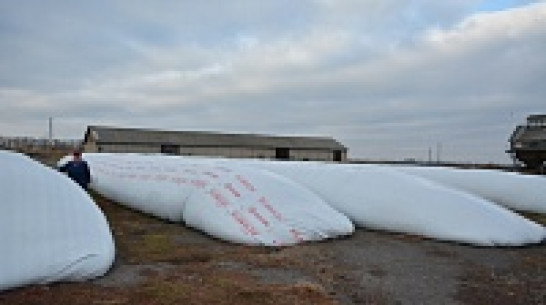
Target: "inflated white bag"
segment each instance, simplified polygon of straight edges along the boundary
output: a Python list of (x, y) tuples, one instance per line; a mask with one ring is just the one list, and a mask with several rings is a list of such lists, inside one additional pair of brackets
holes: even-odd
[(86, 192), (64, 175), (20, 154), (0, 150), (0, 291), (29, 284), (44, 284), (56, 281), (79, 281), (89, 279), (103, 275), (113, 263), (115, 250), (111, 233), (105, 217)]
[(354, 231), (354, 226), (349, 219), (329, 206), (320, 198), (305, 188), (292, 181), (270, 172), (245, 166), (241, 164), (224, 163), (220, 166), (212, 159), (154, 155), (122, 154), (99, 154), (87, 153), (83, 156), (91, 168), (92, 182), (91, 187), (106, 197), (131, 207), (171, 221), (183, 221), (188, 225), (221, 239), (233, 242), (254, 245), (288, 245), (313, 240), (320, 240), (350, 234)]
[(307, 162), (272, 162), (239, 160), (238, 162), (277, 173), (300, 183), (314, 192), (339, 211), (345, 214), (359, 226), (369, 228), (422, 235), (427, 237), (484, 246), (504, 245), (509, 246), (541, 242), (546, 236), (545, 228), (485, 199), (414, 176), (384, 166), (328, 164)]
[(483, 197), (511, 209), (539, 213), (546, 213), (546, 179), (541, 176), (524, 175), (510, 172), (505, 172), (489, 170), (464, 169), (457, 169), (436, 167), (397, 166), (396, 169), (402, 172), (418, 176)]

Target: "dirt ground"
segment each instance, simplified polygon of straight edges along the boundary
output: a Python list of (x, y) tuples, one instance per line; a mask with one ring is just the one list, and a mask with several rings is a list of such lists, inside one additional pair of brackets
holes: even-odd
[[(358, 229), (354, 235), (346, 238), (283, 248), (252, 247), (232, 244), (217, 240), (177, 223), (171, 223), (125, 208), (93, 194), (111, 224), (116, 244), (116, 261), (112, 269), (102, 278), (82, 283), (60, 283), (44, 286), (31, 286), (0, 293), (0, 304), (242, 304), (481, 304), (546, 304), (546, 244), (520, 248), (479, 248), (452, 243), (441, 242), (404, 235)], [(544, 217), (536, 219), (544, 223)]]

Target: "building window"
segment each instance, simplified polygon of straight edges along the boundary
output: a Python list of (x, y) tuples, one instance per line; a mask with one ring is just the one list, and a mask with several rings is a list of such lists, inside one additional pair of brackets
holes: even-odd
[(342, 151), (340, 150), (334, 150), (333, 153), (333, 161), (340, 162), (342, 161)]
[(165, 154), (178, 155), (180, 151), (180, 147), (179, 145), (165, 144), (163, 145), (161, 145), (161, 153)]
[(290, 157), (290, 152), (289, 148), (276, 148), (276, 152), (275, 157), (277, 159), (284, 160), (288, 160)]

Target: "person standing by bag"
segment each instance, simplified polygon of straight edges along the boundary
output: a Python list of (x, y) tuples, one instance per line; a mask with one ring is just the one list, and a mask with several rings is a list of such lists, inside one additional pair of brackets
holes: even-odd
[(75, 150), (73, 153), (73, 159), (62, 166), (58, 169), (62, 172), (66, 172), (68, 176), (74, 181), (80, 185), (86, 191), (91, 180), (89, 167), (86, 161), (82, 160), (81, 150)]

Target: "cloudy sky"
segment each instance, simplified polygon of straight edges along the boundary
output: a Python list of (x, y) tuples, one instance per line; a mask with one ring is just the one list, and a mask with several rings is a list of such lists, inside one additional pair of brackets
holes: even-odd
[(182, 130), (199, 130), (244, 133), (333, 136), (349, 147), (349, 157), (376, 160), (428, 159), (429, 147), (435, 159), (440, 146), (442, 160), (480, 162), (510, 162), (504, 153), (511, 130), (531, 113), (546, 113), (546, 1), (422, 0), (212, 0), (208, 1), (188, 0), (157, 1), (113, 0), (78, 1), (62, 0), (3, 0), (0, 5), (0, 135), (47, 137), (48, 117), (54, 117), (54, 136), (61, 138), (81, 138), (87, 125), (107, 125)]

